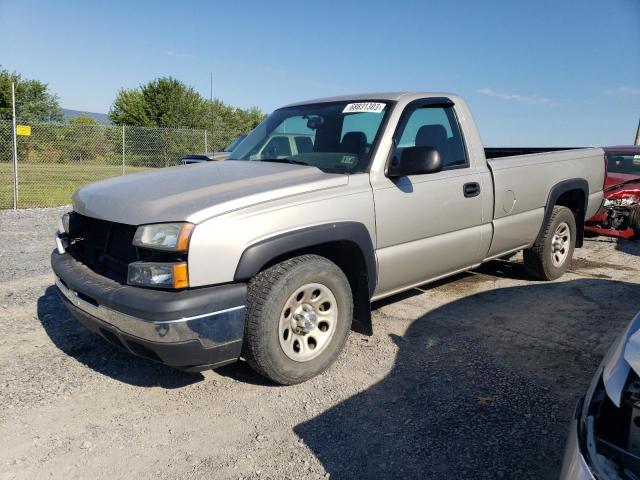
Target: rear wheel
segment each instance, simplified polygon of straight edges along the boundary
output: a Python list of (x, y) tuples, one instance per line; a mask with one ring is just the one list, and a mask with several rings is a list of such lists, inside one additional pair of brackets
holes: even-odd
[(303, 382), (323, 372), (335, 361), (344, 346), (350, 329), (353, 312), (353, 303), (349, 282), (340, 268), (328, 259), (315, 255), (303, 255), (279, 263), (261, 272), (249, 283), (248, 290), (247, 315), (244, 342), (244, 355), (249, 364), (259, 373), (279, 384), (293, 384)]
[(555, 206), (545, 228), (543, 235), (537, 239), (533, 246), (523, 252), (525, 266), (528, 273), (533, 277), (540, 280), (554, 280), (563, 275), (571, 262), (576, 240), (576, 227), (575, 218), (570, 209), (560, 206)]

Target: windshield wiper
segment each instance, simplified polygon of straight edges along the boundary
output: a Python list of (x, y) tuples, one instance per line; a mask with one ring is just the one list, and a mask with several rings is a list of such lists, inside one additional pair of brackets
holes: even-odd
[(334, 165), (334, 166), (323, 168), (321, 169), (326, 173), (345, 173), (349, 174), (350, 173), (346, 165)]
[(314, 166), (310, 164), (309, 163), (297, 160), (286, 158), (267, 158), (265, 159), (260, 159), (260, 161), (266, 162), (283, 163), (298, 164), (296, 165)]

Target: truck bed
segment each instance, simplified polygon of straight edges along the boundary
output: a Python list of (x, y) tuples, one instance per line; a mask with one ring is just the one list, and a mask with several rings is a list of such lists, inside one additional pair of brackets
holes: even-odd
[(499, 158), (513, 156), (527, 155), (531, 154), (552, 152), (568, 150), (575, 150), (582, 147), (490, 147), (484, 149), (486, 159)]
[(501, 156), (490, 158), (487, 162), (493, 178), (494, 190), (493, 220), (494, 234), (488, 258), (516, 245), (527, 247), (535, 240), (542, 224), (546, 205), (553, 187), (563, 182), (588, 183), (588, 197), (580, 201), (587, 204), (586, 211), (581, 214), (587, 218), (599, 209), (604, 181), (604, 151), (599, 148), (591, 148), (573, 149), (502, 149), (502, 153), (520, 151), (526, 151), (531, 153), (512, 156)]

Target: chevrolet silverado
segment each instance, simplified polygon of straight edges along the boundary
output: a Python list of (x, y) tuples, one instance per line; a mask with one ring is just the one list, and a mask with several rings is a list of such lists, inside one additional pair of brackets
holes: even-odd
[[(256, 370), (278, 384), (300, 383), (326, 370), (340, 354), (351, 328), (371, 334), (370, 302), (474, 267), (523, 249), (525, 268), (535, 280), (554, 280), (563, 274), (571, 261), (574, 248), (582, 245), (585, 221), (601, 206), (605, 167), (602, 149), (537, 150), (533, 153), (495, 158), (484, 148), (467, 104), (456, 95), (436, 93), (389, 93), (337, 97), (296, 103), (274, 111), (239, 144), (227, 160), (106, 179), (79, 189), (73, 196), (73, 210), (63, 217), (51, 258), (56, 284), (70, 312), (88, 328), (131, 353), (193, 372), (244, 359)], [(293, 133), (311, 139), (310, 148), (289, 153), (262, 148), (274, 136)]]

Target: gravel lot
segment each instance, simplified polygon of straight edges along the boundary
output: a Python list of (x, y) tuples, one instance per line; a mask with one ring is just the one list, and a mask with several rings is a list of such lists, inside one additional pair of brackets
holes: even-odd
[(600, 238), (588, 240), (584, 249), (578, 250), (570, 273), (555, 283), (532, 282), (526, 278), (518, 256), (510, 262), (493, 262), (480, 269), (374, 304), (374, 337), (352, 333), (340, 361), (324, 375), (297, 387), (278, 387), (265, 382), (242, 363), (201, 374), (187, 374), (123, 353), (82, 328), (64, 309), (54, 290), (47, 258), (53, 246), (51, 233), (63, 208), (0, 212), (0, 269), (5, 280), (0, 287), (0, 477), (5, 478), (293, 478), (557, 478), (568, 424), (577, 397), (584, 391), (607, 347), (640, 307), (640, 244)]

